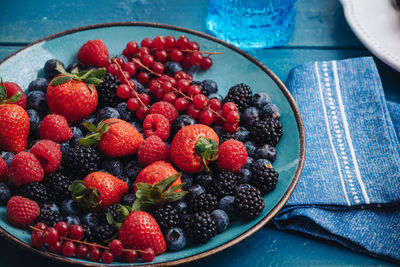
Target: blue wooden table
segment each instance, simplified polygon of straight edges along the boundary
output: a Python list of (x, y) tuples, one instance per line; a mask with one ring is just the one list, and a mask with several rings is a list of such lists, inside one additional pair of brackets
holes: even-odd
[[(207, 13), (207, 0), (117, 0), (113, 1), (101, 0), (94, 1), (64, 0), (55, 1), (47, 0), (34, 1), (24, 0), (1, 0), (0, 17), (0, 60), (28, 43), (51, 34), (71, 28), (98, 23), (120, 21), (149, 21), (180, 26), (206, 32), (204, 23)], [(315, 60), (328, 60), (371, 55), (352, 33), (344, 18), (342, 8), (337, 0), (297, 0), (297, 14), (294, 32), (285, 46), (271, 49), (253, 50), (248, 51), (272, 70), (284, 81), (292, 67), (305, 62)], [(371, 257), (352, 252), (335, 244), (293, 233), (281, 232), (268, 225), (246, 240), (218, 254), (199, 261), (189, 266), (297, 266), (345, 265), (360, 266), (372, 265), (389, 266), (390, 263)], [(50, 266), (56, 264), (47, 259), (22, 250), (7, 241), (0, 239), (0, 266)], [(400, 74), (386, 66), (376, 58), (388, 100), (400, 102)], [(57, 263), (58, 267), (65, 265)]]

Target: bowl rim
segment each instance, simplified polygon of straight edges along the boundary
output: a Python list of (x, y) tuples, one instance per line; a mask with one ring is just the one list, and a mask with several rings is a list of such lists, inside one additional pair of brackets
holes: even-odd
[[(94, 24), (74, 28), (56, 33), (37, 40), (19, 49), (0, 61), (0, 65), (12, 57), (24, 50), (38, 43), (51, 40), (60, 37), (78, 32), (100, 28), (123, 26), (137, 26), (170, 29), (191, 34), (219, 43), (240, 54), (252, 62), (267, 74), (279, 88), (286, 98), (290, 105), (295, 117), (300, 140), (300, 145), (298, 166), (288, 189), (275, 207), (263, 218), (255, 225), (240, 235), (225, 243), (216, 247), (200, 253), (175, 260), (158, 263), (145, 263), (137, 266), (171, 266), (195, 261), (222, 251), (240, 242), (257, 231), (273, 218), (288, 200), (298, 182), (300, 176), (304, 165), (306, 147), (304, 126), (302, 120), (298, 107), (289, 91), (282, 81), (268, 68), (258, 60), (244, 51), (228, 43), (208, 34), (199, 31), (178, 26), (150, 22), (128, 21), (122, 22), (114, 22)], [(36, 249), (12, 235), (0, 226), (0, 235), (20, 247), (28, 250), (40, 255), (59, 261), (75, 265), (79, 264), (83, 266), (102, 266), (102, 263), (81, 262), (59, 255), (51, 253), (47, 251)], [(112, 266), (127, 266), (125, 265), (109, 265)]]

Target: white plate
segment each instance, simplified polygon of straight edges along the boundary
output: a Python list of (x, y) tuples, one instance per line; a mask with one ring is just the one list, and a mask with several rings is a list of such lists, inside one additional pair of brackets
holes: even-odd
[(375, 55), (387, 64), (398, 71), (400, 71), (400, 12), (396, 10), (392, 4), (391, 0), (340, 0), (343, 6), (346, 19), (349, 25), (355, 34), (366, 47)]

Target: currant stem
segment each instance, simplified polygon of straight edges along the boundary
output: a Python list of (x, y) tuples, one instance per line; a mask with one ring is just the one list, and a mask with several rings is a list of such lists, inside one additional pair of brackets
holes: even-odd
[(159, 77), (162, 75), (154, 72), (146, 66), (136, 59), (134, 58), (132, 58), (132, 60), (143, 68), (145, 69), (150, 73)]
[(219, 55), (224, 53), (222, 52), (212, 52), (204, 51), (190, 50), (184, 49), (186, 50), (182, 50), (180, 51), (189, 53), (198, 52), (203, 54), (214, 55)]

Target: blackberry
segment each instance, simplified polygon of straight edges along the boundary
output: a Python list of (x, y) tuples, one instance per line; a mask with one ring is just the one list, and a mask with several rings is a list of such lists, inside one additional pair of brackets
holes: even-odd
[(45, 223), (47, 226), (52, 227), (58, 222), (63, 221), (65, 221), (65, 218), (59, 213), (53, 210), (49, 209), (43, 209), (42, 211), (41, 209), (39, 216), (37, 217), (37, 221)]
[(275, 189), (276, 185), (278, 181), (279, 173), (275, 171), (271, 164), (264, 164), (263, 165), (261, 161), (257, 161), (251, 165), (251, 170), (252, 174), (251, 179), (251, 183), (256, 187), (264, 194), (268, 193)]
[(229, 171), (221, 171), (211, 184), (208, 189), (209, 190), (207, 191), (216, 196), (220, 199), (225, 196), (230, 195), (234, 192), (239, 183), (240, 177), (238, 174), (233, 173)]
[(256, 121), (250, 128), (250, 132), (252, 140), (258, 144), (260, 146), (267, 144), (275, 147), (278, 143), (281, 137), (283, 136), (282, 127), (281, 123), (276, 119), (271, 118), (264, 121)]
[(243, 112), (246, 108), (250, 107), (252, 103), (252, 92), (251, 88), (247, 85), (243, 83), (234, 86), (230, 88), (228, 93), (224, 100), (225, 104), (227, 102), (234, 102), (237, 106), (239, 110), (239, 111)]
[(189, 84), (192, 85), (196, 85), (200, 87), (201, 89), (201, 93), (207, 96), (208, 95), (207, 91), (204, 86), (204, 84), (200, 81), (193, 81)]
[(84, 229), (84, 238), (82, 238), (88, 242), (94, 242), (94, 239), (93, 234), (91, 230), (91, 227), (86, 224), (82, 224), (82, 226)]
[(117, 96), (117, 87), (121, 84), (119, 79), (115, 76), (111, 75), (110, 73), (106, 73), (102, 83), (96, 87), (98, 94), (98, 106), (99, 108), (108, 107), (116, 107), (118, 103), (122, 102), (122, 99)]
[(234, 205), (235, 211), (237, 215), (241, 218), (245, 220), (251, 221), (258, 217), (261, 213), (265, 206), (264, 201), (259, 190), (257, 188), (250, 186), (242, 186), (235, 196)]
[(235, 136), (235, 134), (233, 133), (224, 132), (224, 134), (223, 132), (220, 136), (219, 134), (219, 138), (220, 144), (221, 144), (226, 141), (230, 139), (235, 139), (236, 141)]
[(151, 213), (156, 220), (162, 232), (165, 233), (170, 229), (175, 227), (179, 227), (179, 217), (176, 208), (169, 204), (164, 204), (153, 209)]
[(114, 236), (117, 232), (117, 230), (111, 226), (108, 222), (103, 222), (96, 226), (91, 228), (90, 229), (91, 234), (90, 237), (91, 242), (95, 242), (99, 244), (104, 244), (105, 242), (105, 240), (109, 239)]
[(21, 186), (16, 188), (15, 196), (16, 195), (17, 195), (25, 197), (35, 201), (39, 203), (43, 203), (43, 202), (47, 201), (48, 197), (46, 187), (43, 183), (37, 182), (30, 182), (32, 183), (25, 184)]
[(214, 210), (217, 207), (218, 201), (217, 197), (209, 193), (203, 193), (194, 198), (191, 199), (189, 204), (191, 208), (191, 212), (193, 213), (205, 211), (206, 212), (210, 212)]
[(109, 213), (112, 215), (115, 221), (120, 222), (122, 223), (125, 218), (125, 217), (121, 211), (119, 211), (117, 210), (121, 207), (117, 204), (110, 206), (105, 209), (104, 213), (101, 214), (102, 218), (101, 216), (100, 221), (104, 223), (107, 222), (106, 214)]
[(86, 147), (76, 144), (72, 147), (63, 155), (62, 164), (65, 170), (72, 175), (77, 176), (81, 178), (87, 175), (92, 172), (96, 171), (98, 168), (100, 157), (99, 153), (94, 149), (90, 147)]
[(195, 242), (205, 243), (215, 236), (217, 233), (216, 229), (216, 225), (211, 216), (209, 212), (198, 212), (191, 215), (187, 215), (184, 219), (183, 229), (186, 233), (189, 238)]
[(62, 201), (70, 196), (70, 192), (68, 190), (69, 185), (72, 183), (72, 179), (65, 175), (59, 171), (56, 171), (45, 176), (43, 182), (47, 188), (48, 192), (48, 199), (53, 202), (59, 205)]

